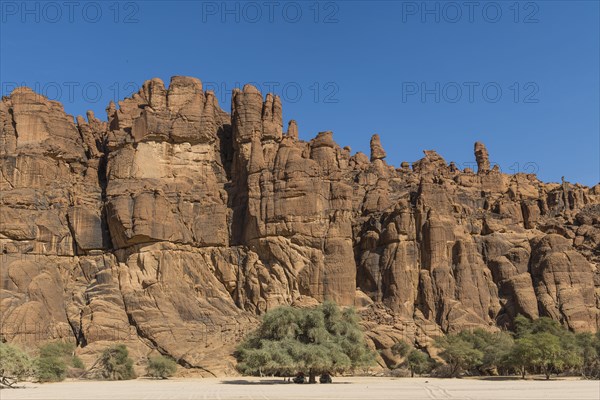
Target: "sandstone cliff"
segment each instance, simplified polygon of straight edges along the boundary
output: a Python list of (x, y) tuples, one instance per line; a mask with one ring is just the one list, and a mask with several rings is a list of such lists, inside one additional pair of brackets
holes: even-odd
[(321, 132), (308, 142), (299, 140), (297, 123), (291, 120), (284, 131), (280, 98), (269, 94), (265, 97), (250, 85), (233, 92), (230, 114), (222, 110), (213, 92), (203, 90), (200, 80), (174, 76), (167, 89), (159, 78), (146, 82), (139, 93), (107, 108), (107, 121), (100, 121), (90, 111), (86, 119), (67, 116), (61, 105), (22, 87), (0, 102), (0, 220), (1, 274), (0, 317), (2, 340), (29, 344), (62, 337), (77, 341), (81, 355), (90, 357), (111, 342), (125, 342), (139, 358), (156, 351), (174, 356), (182, 366), (197, 368), (207, 374), (233, 373), (230, 351), (264, 312), (283, 303), (306, 307), (326, 299), (359, 308), (373, 345), (383, 350), (381, 362), (392, 360), (389, 348), (401, 336), (425, 346), (434, 335), (477, 326), (510, 328), (515, 315), (552, 317), (575, 331), (600, 330), (600, 184), (592, 188), (566, 182), (556, 184), (540, 182), (533, 174), (506, 175), (491, 167), (486, 147), (476, 142), (474, 152), (479, 171), (460, 170), (432, 150), (412, 165), (388, 166), (379, 135), (372, 135), (370, 156), (339, 147), (331, 132)]

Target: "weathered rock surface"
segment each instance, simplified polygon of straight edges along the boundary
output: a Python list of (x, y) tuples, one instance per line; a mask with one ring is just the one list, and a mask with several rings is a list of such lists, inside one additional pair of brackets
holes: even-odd
[(474, 151), (477, 164), (478, 168), (478, 173), (486, 173), (490, 171), (490, 166), (489, 155), (487, 149), (484, 144), (480, 142), (476, 142), (474, 146)]
[(230, 115), (221, 109), (213, 93), (205, 92), (196, 78), (173, 77), (167, 89), (159, 78), (146, 82), (138, 94), (107, 107), (108, 122), (99, 121), (91, 112), (74, 120), (56, 103), (21, 87), (0, 102), (0, 283), (0, 317), (2, 340), (33, 343), (67, 337), (76, 342), (82, 355), (91, 357), (110, 342), (125, 342), (139, 358), (156, 351), (174, 356), (182, 366), (197, 368), (206, 375), (233, 373), (231, 349), (265, 311), (286, 303), (304, 307), (329, 299), (359, 308), (372, 343), (383, 350), (381, 362), (393, 362), (389, 347), (401, 337), (426, 345), (432, 336), (469, 327), (510, 327), (517, 313), (531, 317), (548, 316), (579, 332), (600, 330), (600, 185), (590, 188), (576, 184), (543, 183), (531, 174), (505, 175), (490, 166), (488, 151), (482, 143), (475, 143), (476, 174), (469, 169), (462, 171), (431, 150), (411, 166), (405, 162), (397, 168), (387, 164), (378, 134), (371, 137), (371, 157), (339, 147), (331, 132), (321, 132), (308, 142), (300, 140), (298, 123), (290, 121), (284, 133), (280, 98), (263, 94), (250, 85), (233, 92)]

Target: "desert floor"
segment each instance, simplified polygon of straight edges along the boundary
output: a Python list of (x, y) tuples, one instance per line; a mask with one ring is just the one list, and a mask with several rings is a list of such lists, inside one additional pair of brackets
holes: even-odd
[(347, 377), (334, 379), (334, 384), (297, 385), (267, 378), (219, 379), (174, 379), (159, 381), (143, 379), (115, 382), (85, 381), (70, 381), (48, 384), (23, 384), (24, 388), (1, 390), (0, 395), (1, 400), (20, 399), (66, 400), (103, 399), (117, 400), (160, 399), (329, 399), (366, 400), (405, 399), (409, 400), (432, 399), (476, 400), (500, 399), (521, 400), (537, 399), (542, 400), (566, 399), (583, 400), (589, 399), (594, 400), (600, 399), (600, 382), (570, 379), (545, 381), (541, 380), (504, 380), (500, 378), (492, 380), (475, 379), (387, 378)]

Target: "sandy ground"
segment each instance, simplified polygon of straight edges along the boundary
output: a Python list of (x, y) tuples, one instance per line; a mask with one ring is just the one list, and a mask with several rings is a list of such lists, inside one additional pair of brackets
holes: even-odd
[(334, 378), (334, 384), (301, 385), (284, 383), (279, 380), (251, 378), (235, 379), (175, 379), (160, 381), (141, 379), (131, 381), (111, 382), (85, 381), (71, 381), (49, 384), (24, 384), (25, 388), (0, 390), (0, 400), (21, 399), (65, 400), (104, 399), (116, 400), (161, 399), (316, 399), (376, 400), (395, 399), (419, 400), (428, 399), (479, 400), (498, 399), (517, 400), (563, 400), (567, 399), (580, 400), (600, 400), (600, 381), (568, 380), (527, 380), (436, 379), (430, 378), (355, 378)]

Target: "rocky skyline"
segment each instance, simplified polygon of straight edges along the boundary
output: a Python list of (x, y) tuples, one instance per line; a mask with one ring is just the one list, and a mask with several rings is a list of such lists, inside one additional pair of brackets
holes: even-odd
[(394, 362), (389, 347), (402, 336), (426, 348), (433, 336), (472, 327), (510, 328), (515, 315), (548, 316), (576, 331), (597, 331), (600, 327), (600, 185), (589, 187), (572, 183), (543, 183), (534, 174), (505, 174), (490, 165), (488, 150), (481, 142), (473, 145), (477, 171), (458, 168), (433, 150), (425, 150), (422, 160), (390, 166), (378, 135), (371, 136), (370, 156), (336, 144), (332, 132), (320, 132), (310, 141), (299, 140), (297, 122), (290, 120), (284, 133), (280, 98), (248, 86), (233, 91), (230, 112), (224, 111), (211, 91), (204, 91), (199, 79), (175, 76), (167, 88), (159, 78), (145, 82), (138, 94), (107, 107), (107, 122), (98, 119), (91, 113), (74, 121), (59, 104), (22, 87), (0, 102), (1, 216), (0, 231), (2, 292), (0, 306), (3, 339), (18, 343), (34, 343), (59, 337), (76, 340), (83, 354), (93, 355), (113, 341), (124, 342), (140, 355), (156, 349), (179, 360), (180, 364), (216, 375), (233, 373), (232, 348), (265, 311), (283, 304), (309, 306), (330, 299), (359, 310), (372, 345), (381, 351), (380, 365)]

